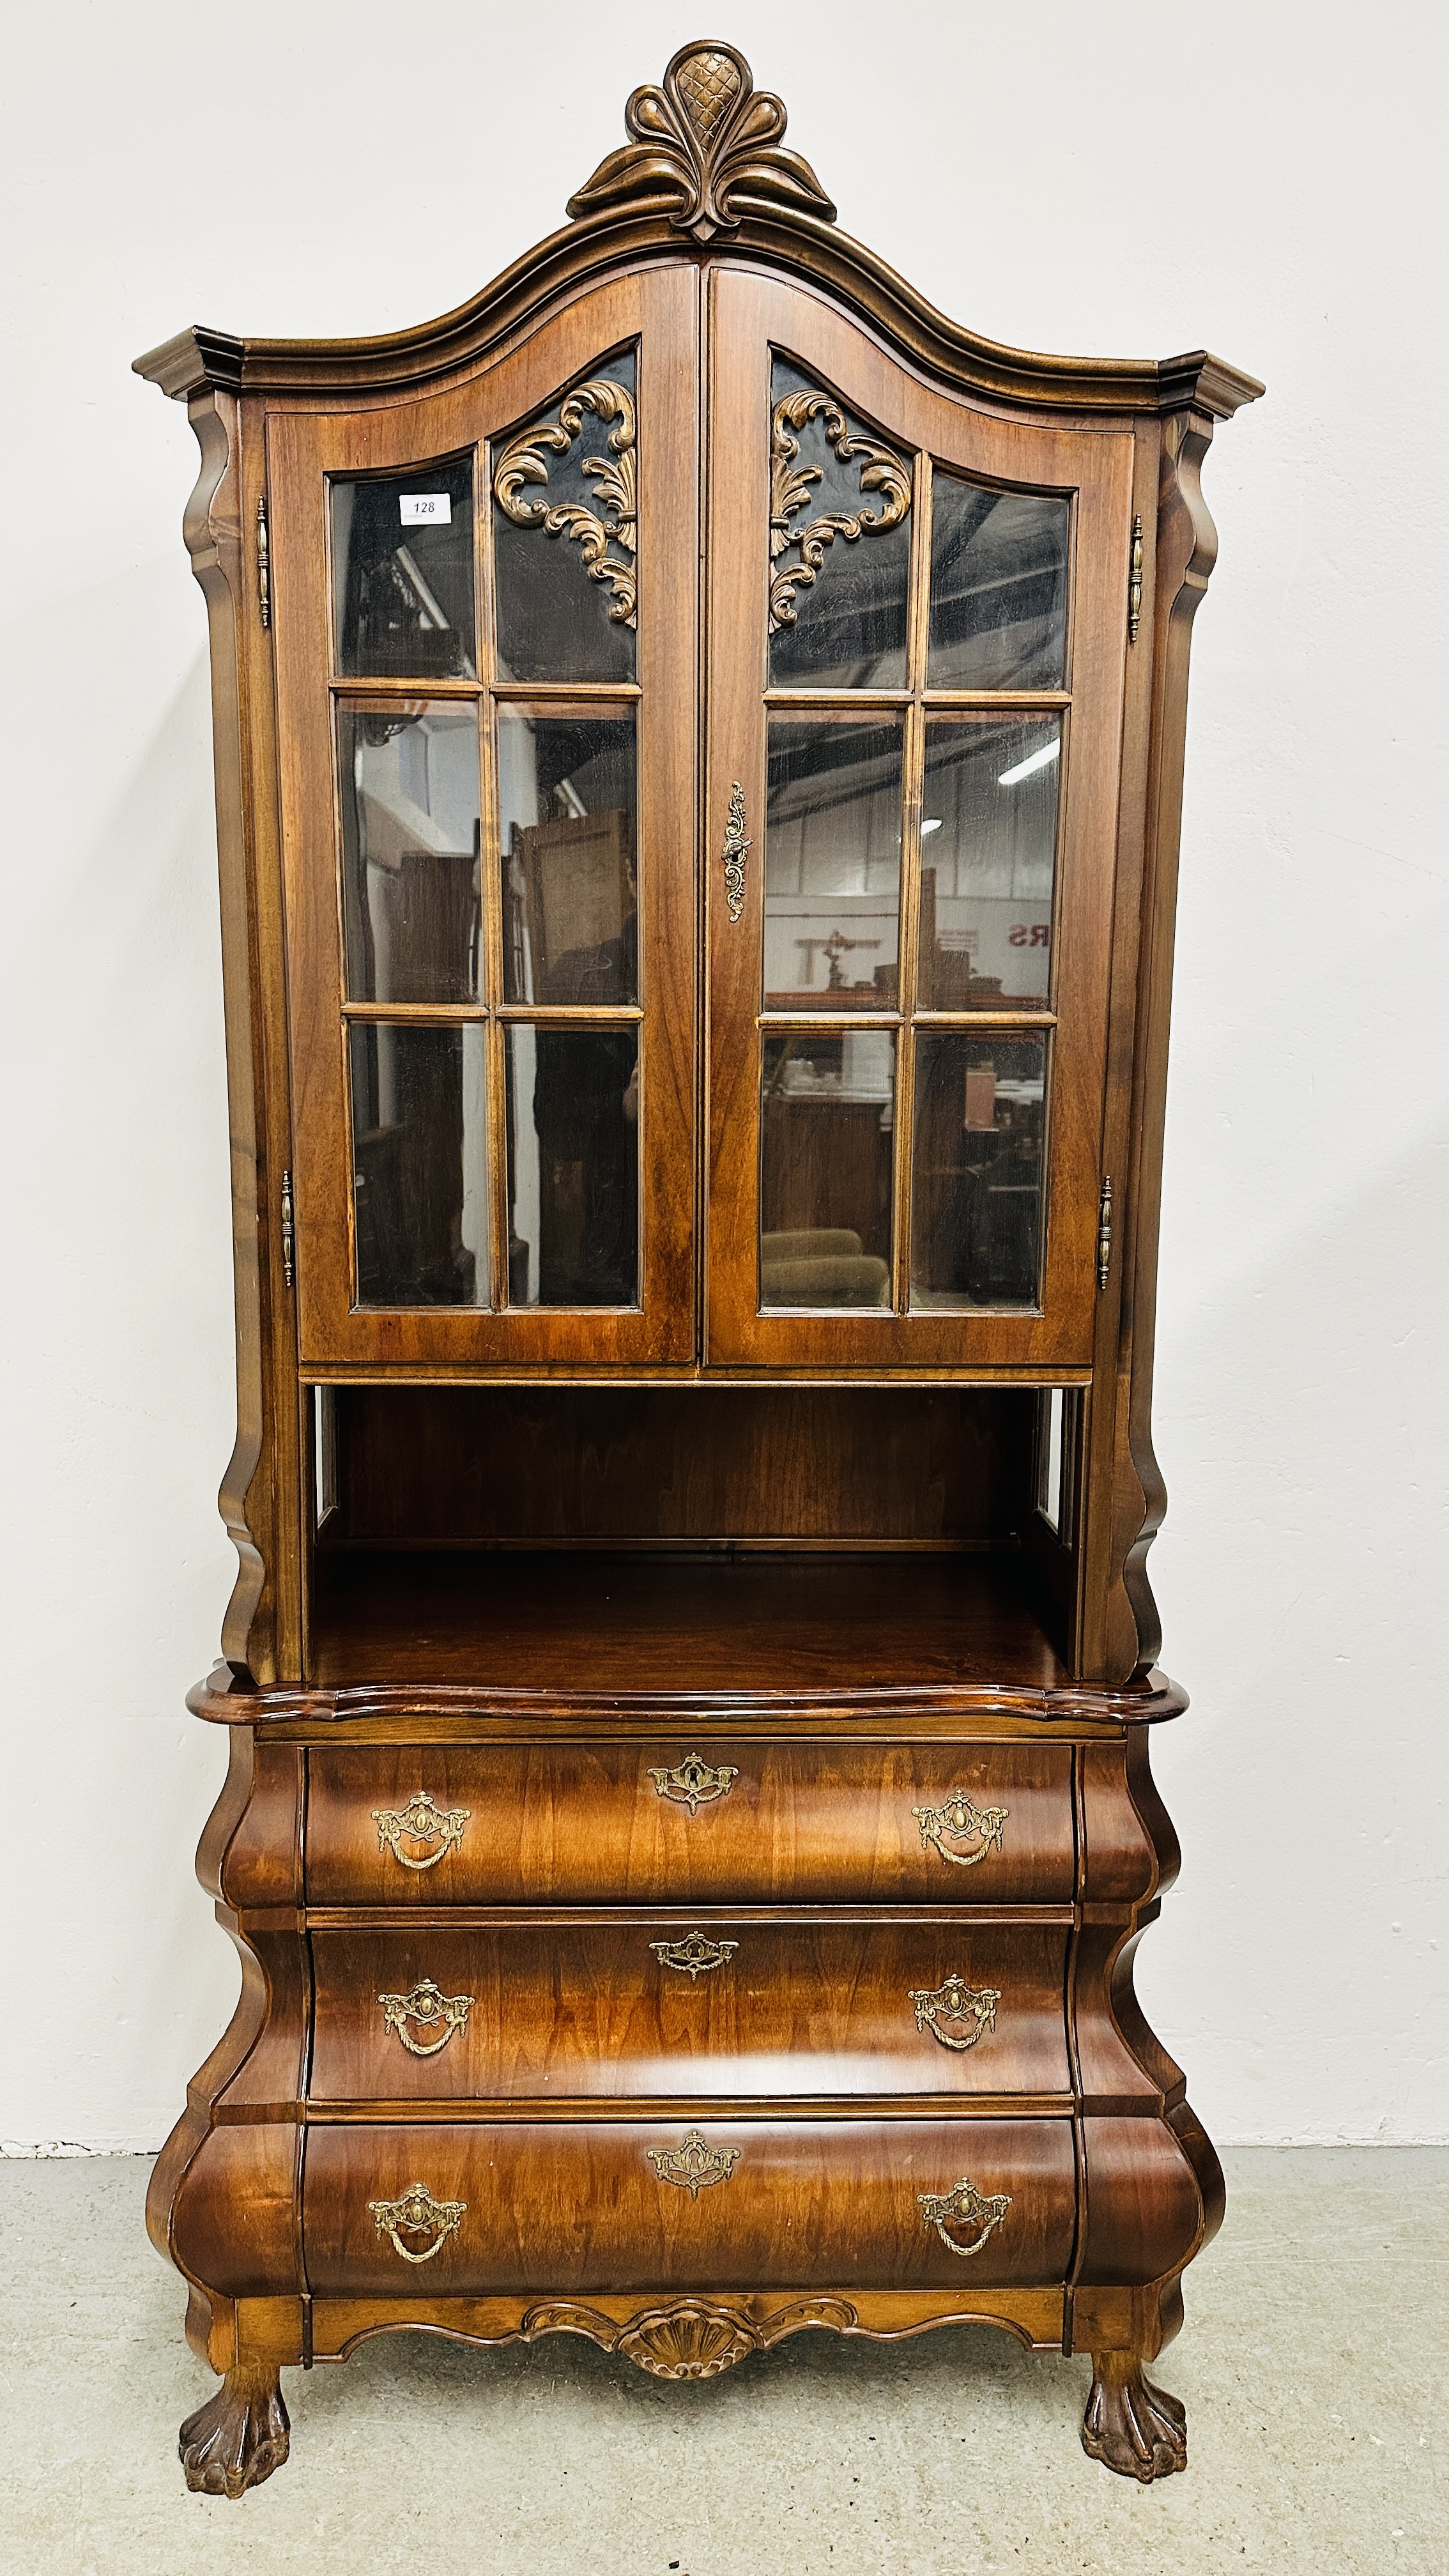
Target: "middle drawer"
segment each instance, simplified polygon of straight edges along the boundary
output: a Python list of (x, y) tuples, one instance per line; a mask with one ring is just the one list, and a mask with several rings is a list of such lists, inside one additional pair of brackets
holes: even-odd
[(312, 1929), (316, 2014), (309, 2098), (321, 2102), (603, 2098), (805, 2098), (840, 2095), (1069, 2093), (1071, 2083), (1065, 2033), (1065, 1977), (1069, 1922), (982, 1921), (979, 1916), (869, 1920), (810, 1915), (765, 1919), (705, 1913), (460, 1925)]

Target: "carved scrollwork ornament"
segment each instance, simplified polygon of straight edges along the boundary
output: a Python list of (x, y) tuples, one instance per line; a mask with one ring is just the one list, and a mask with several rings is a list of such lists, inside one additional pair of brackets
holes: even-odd
[[(537, 421), (506, 444), (492, 477), (494, 497), (506, 516), (516, 525), (541, 529), (550, 538), (565, 536), (580, 545), (589, 578), (609, 589), (609, 620), (634, 628), (637, 624), (637, 527), (636, 412), (632, 394), (615, 380), (602, 376), (573, 389), (557, 405), (557, 419)], [(609, 424), (606, 456), (584, 457), (580, 471), (591, 483), (598, 513), (577, 504), (552, 504), (528, 497), (528, 487), (549, 483), (548, 456), (565, 456), (582, 432), (586, 412)]]
[[(769, 628), (772, 633), (797, 624), (796, 590), (814, 586), (835, 538), (854, 544), (864, 535), (879, 535), (903, 522), (910, 508), (912, 493), (910, 464), (885, 445), (852, 427), (844, 408), (830, 396), (808, 388), (790, 391), (776, 403), (772, 411)], [(863, 507), (855, 513), (824, 513), (800, 526), (794, 524), (811, 505), (813, 489), (822, 479), (820, 469), (799, 465), (800, 433), (818, 417), (828, 444), (841, 461), (858, 465), (861, 492), (880, 494), (880, 510)]]
[(568, 212), (577, 219), (640, 201), (671, 200), (670, 222), (700, 243), (737, 226), (750, 201), (831, 222), (837, 212), (808, 163), (797, 153), (780, 148), (788, 118), (779, 97), (755, 91), (749, 64), (735, 47), (719, 42), (696, 42), (682, 48), (670, 61), (661, 84), (637, 88), (626, 103), (625, 122), (631, 141), (607, 156), (583, 188), (569, 200)]

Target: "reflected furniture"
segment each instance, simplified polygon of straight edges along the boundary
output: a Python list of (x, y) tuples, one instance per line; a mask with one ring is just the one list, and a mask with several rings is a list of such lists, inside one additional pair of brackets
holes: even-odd
[(1164, 1506), (1148, 1423), (1166, 1048), (1190, 627), (1215, 555), (1198, 473), (1215, 426), (1262, 388), (1203, 352), (1153, 365), (1030, 357), (951, 325), (850, 238), (741, 54), (717, 42), (681, 50), (549, 239), (465, 308), (384, 340), (307, 344), (188, 330), (137, 365), (190, 412), (203, 460), (185, 531), (210, 618), (232, 1155), (240, 1427), (221, 1502), (241, 1562), (215, 1668), (189, 1705), (230, 1736), (230, 1771), (198, 1864), (242, 1959), (242, 1999), (154, 2170), (148, 2220), (189, 2286), (188, 2335), (223, 2383), (181, 2432), (188, 2483), (237, 2497), (286, 2457), (280, 2370), (340, 2361), (374, 2332), (427, 2327), (483, 2344), (577, 2333), (664, 2379), (708, 2377), (803, 2329), (891, 2337), (982, 2319), (1092, 2365), (1086, 2449), (1143, 2482), (1185, 2465), (1184, 2410), (1145, 2375), (1181, 2318), (1180, 2278), (1223, 2206), (1217, 2161), (1132, 1993), (1131, 1955), (1177, 1865), (1149, 1766), (1150, 1729), (1186, 1705), (1162, 1672), (1144, 1557)]

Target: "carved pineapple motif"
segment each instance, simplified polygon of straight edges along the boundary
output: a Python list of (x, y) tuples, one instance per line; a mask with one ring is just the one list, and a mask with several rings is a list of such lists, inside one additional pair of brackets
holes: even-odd
[(678, 93), (693, 127), (707, 148), (712, 142), (719, 126), (740, 95), (744, 83), (734, 60), (720, 51), (709, 49), (690, 54), (681, 64), (677, 79)]

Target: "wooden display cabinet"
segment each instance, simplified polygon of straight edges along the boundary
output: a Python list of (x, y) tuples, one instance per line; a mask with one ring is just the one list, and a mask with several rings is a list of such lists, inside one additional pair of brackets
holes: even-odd
[(234, 1189), (239, 1430), (222, 1504), (242, 1561), (216, 1669), (190, 1705), (231, 1732), (231, 1771), (199, 1864), (243, 1960), (243, 1998), (154, 2173), (150, 2227), (190, 2285), (188, 2332), (225, 2384), (181, 2433), (188, 2482), (236, 2496), (286, 2456), (279, 2369), (340, 2359), (374, 2330), (429, 2325), (483, 2343), (575, 2331), (664, 2377), (704, 2377), (806, 2326), (890, 2337), (970, 2319), (1094, 2361), (1087, 2450), (1144, 2481), (1185, 2463), (1183, 2409), (1143, 2376), (1180, 2319), (1179, 2276), (1221, 2215), (1217, 2160), (1132, 1997), (1130, 1955), (1176, 1865), (1148, 1766), (1149, 1728), (1185, 1705), (1163, 1674), (1144, 1558), (1164, 1502), (1148, 1434), (1159, 1183), (1189, 632), (1215, 553), (1197, 477), (1214, 425), (1262, 388), (1208, 355), (1122, 365), (1021, 355), (949, 325), (849, 238), (740, 54), (713, 42), (678, 53), (554, 235), (465, 309), (385, 340), (312, 345), (187, 331), (138, 367), (190, 410), (203, 458), (185, 534), (210, 613)]

